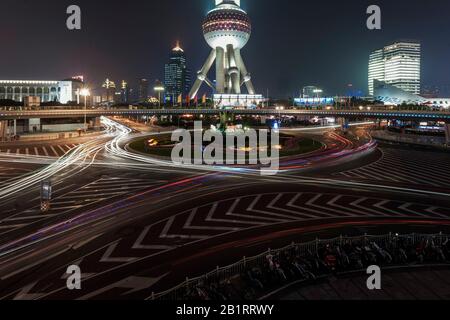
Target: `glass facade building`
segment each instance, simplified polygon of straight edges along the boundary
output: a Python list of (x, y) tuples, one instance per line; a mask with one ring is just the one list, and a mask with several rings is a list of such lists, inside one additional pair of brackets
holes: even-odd
[(144, 78), (143, 78), (139, 80), (138, 100), (138, 102), (147, 102), (149, 98), (149, 80)]
[(165, 66), (164, 75), (164, 82), (165, 92), (167, 99), (177, 99), (181, 94), (183, 97), (188, 96), (191, 85), (191, 71), (187, 68), (186, 57), (183, 49), (178, 45), (172, 50), (171, 55), (169, 61)]
[(417, 42), (402, 41), (387, 46), (382, 49), (377, 50), (372, 53), (369, 58), (369, 73), (368, 80), (369, 94), (374, 96), (374, 80), (381, 81), (415, 95), (419, 95), (421, 91), (421, 44)]

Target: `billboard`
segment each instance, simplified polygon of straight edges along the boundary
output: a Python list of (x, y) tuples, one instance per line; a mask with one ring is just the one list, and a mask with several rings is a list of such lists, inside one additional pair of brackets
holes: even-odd
[(322, 98), (298, 98), (294, 99), (294, 102), (296, 106), (312, 106), (329, 105), (333, 105), (335, 100), (331, 97), (326, 97)]

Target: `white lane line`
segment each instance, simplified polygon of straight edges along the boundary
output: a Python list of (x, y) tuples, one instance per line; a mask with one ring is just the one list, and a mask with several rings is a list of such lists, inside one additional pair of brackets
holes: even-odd
[(39, 154), (37, 147), (34, 147), (34, 152), (37, 157)]
[(428, 217), (428, 215), (420, 213), (414, 210), (411, 210), (409, 207), (413, 205), (412, 203), (406, 203), (402, 205), (398, 208), (400, 209), (408, 212), (409, 213), (413, 214), (414, 215), (418, 215), (426, 217)]
[(372, 168), (362, 169), (359, 170), (361, 171), (367, 171), (365, 170), (375, 171), (374, 173), (381, 176), (382, 177), (386, 179), (392, 180), (392, 181), (396, 182), (400, 182), (400, 180), (395, 179), (389, 176), (388, 177), (389, 173), (385, 171), (387, 170), (386, 169), (382, 169), (374, 167), (370, 167)]
[(128, 186), (130, 185), (124, 186), (123, 185), (104, 187), (100, 187), (92, 186), (85, 188), (80, 189), (80, 191), (94, 191), (92, 192), (101, 191), (109, 191), (120, 190), (124, 191), (128, 190), (133, 191), (146, 188), (148, 187), (152, 187), (156, 184), (144, 184), (140, 185), (134, 185)]
[(26, 224), (19, 224), (17, 225), (13, 225), (1, 226), (0, 224), (0, 230), (11, 229), (15, 229), (20, 228), (24, 226), (26, 226)]
[(244, 218), (249, 220), (252, 221), (252, 224), (258, 224), (265, 225), (268, 223), (259, 223), (259, 221), (255, 221), (255, 217), (259, 220), (270, 221), (268, 222), (273, 223), (273, 221), (280, 221), (277, 219), (270, 218), (266, 217), (262, 217), (253, 215), (240, 214), (235, 212), (237, 206), (240, 202), (242, 199), (242, 197), (238, 197), (240, 198), (235, 199), (233, 203), (226, 213), (225, 212), (225, 216)]
[[(331, 214), (328, 212), (322, 210), (318, 210), (311, 208), (306, 207), (304, 206), (296, 205), (295, 203), (305, 194), (301, 193), (299, 193), (286, 205), (289, 207), (295, 208), (299, 210), (300, 212), (304, 213), (304, 211), (308, 211), (308, 212), (312, 213), (314, 218), (322, 218), (325, 216), (331, 217), (335, 217), (336, 214), (334, 213)], [(311, 205), (308, 203), (312, 203), (321, 197), (322, 194), (318, 194), (312, 199), (305, 204), (307, 205)]]
[(140, 249), (149, 250), (169, 250), (175, 247), (171, 246), (163, 245), (143, 245), (143, 242), (147, 236), (150, 230), (153, 225), (149, 226), (145, 227), (136, 241), (133, 246), (132, 249), (137, 249), (142, 250)]
[(367, 212), (371, 212), (372, 214), (379, 215), (389, 216), (388, 214), (372, 209), (365, 206), (360, 205), (361, 203), (366, 201), (370, 199), (366, 197), (364, 197), (362, 198), (357, 200), (351, 203), (350, 206), (352, 206), (358, 208)]
[(63, 250), (51, 255), (47, 256), (42, 259), (31, 264), (27, 265), (24, 267), (6, 275), (2, 277), (1, 276), (1, 280), (5, 280), (18, 274), (28, 269), (41, 264), (44, 262), (52, 259), (69, 250), (71, 249), (69, 248), (68, 248), (63, 249)]
[[(95, 198), (104, 196), (111, 197), (117, 195), (122, 195), (125, 193), (123, 192), (118, 192), (114, 193), (107, 193), (95, 194)], [(85, 199), (87, 195), (92, 195), (92, 193), (88, 194), (81, 194), (77, 193), (77, 195), (71, 195), (63, 198), (68, 199), (78, 199), (80, 198)]]
[(62, 151), (62, 155), (64, 155), (67, 151), (63, 149), (60, 145), (56, 146)]
[(29, 148), (25, 148), (25, 151), (26, 155), (29, 155)]
[(222, 219), (214, 218), (213, 216), (217, 209), (218, 205), (218, 204), (216, 201), (211, 207), (211, 208), (208, 213), (208, 215), (206, 219), (206, 221), (213, 222), (237, 223), (241, 224), (252, 225), (266, 225), (266, 223), (264, 222), (255, 222), (242, 220), (236, 220)]
[[(277, 202), (286, 194), (279, 194), (276, 198), (272, 200), (272, 201), (268, 206), (267, 208), (275, 210), (277, 210), (285, 212), (292, 214), (296, 217), (300, 217), (304, 220), (308, 220), (316, 218), (316, 216), (309, 214), (307, 214), (303, 212), (291, 210), (284, 208), (276, 207)], [(299, 195), (297, 193), (289, 203), (292, 203), (292, 201), (298, 199)], [(289, 206), (289, 205), (290, 204), (286, 205)]]
[(43, 146), (42, 149), (46, 157), (47, 156), (48, 158), (49, 155), (47, 150), (45, 146)]
[[(384, 166), (387, 163), (397, 165), (395, 166), (401, 165), (405, 167), (420, 167), (418, 168), (429, 170), (442, 172), (447, 170), (448, 163), (439, 165), (434, 162), (433, 159), (427, 160), (426, 160), (422, 158), (413, 158), (412, 160), (408, 158), (402, 159), (404, 158), (400, 159), (396, 158), (398, 159), (385, 159), (384, 164), (383, 162)], [(418, 165), (419, 163), (423, 164), (427, 164), (425, 165)]]
[(296, 219), (292, 215), (288, 215), (280, 214), (268, 211), (257, 209), (255, 209), (256, 205), (261, 201), (262, 195), (258, 195), (252, 202), (248, 208), (247, 209), (248, 212), (252, 212), (259, 213), (275, 217), (278, 217), (273, 219), (275, 219), (279, 220), (281, 222), (288, 222)]
[(59, 155), (56, 151), (53, 145), (50, 146), (50, 147), (52, 151), (56, 157), (59, 157)]
[(349, 172), (342, 172), (337, 174), (342, 175), (348, 178), (355, 178), (347, 173)]
[(372, 173), (369, 173), (368, 174), (367, 169), (362, 170), (356, 169), (358, 170), (354, 170), (354, 174), (355, 173), (365, 176), (367, 178), (368, 176), (369, 180), (371, 178), (377, 180), (385, 180), (385, 179), (384, 175), (380, 176), (381, 175), (376, 175)]
[[(435, 184), (431, 181), (435, 180), (440, 183), (445, 185), (449, 184), (447, 180), (442, 180), (438, 173), (434, 172), (433, 173), (426, 170), (422, 167), (415, 167), (418, 169), (416, 170), (413, 168), (400, 168), (395, 171), (391, 172), (391, 174), (396, 175), (402, 175), (406, 177), (407, 177), (407, 181), (414, 181), (438, 187), (442, 185)], [(430, 179), (424, 180), (424, 179), (430, 175)], [(418, 173), (418, 172), (422, 172), (423, 173)]]
[(338, 201), (345, 196), (341, 195), (336, 195), (336, 196), (325, 204), (328, 206), (338, 208), (342, 210), (341, 212), (349, 216), (354, 216), (365, 215), (365, 214), (361, 212), (354, 209), (352, 209), (347, 206), (343, 206), (336, 203)]
[(198, 208), (194, 208), (185, 223), (183, 227), (183, 229), (197, 230), (201, 231), (205, 230), (222, 231), (237, 231), (241, 230), (241, 228), (231, 227), (222, 227), (202, 226), (198, 226), (192, 225), (193, 222), (197, 213)]

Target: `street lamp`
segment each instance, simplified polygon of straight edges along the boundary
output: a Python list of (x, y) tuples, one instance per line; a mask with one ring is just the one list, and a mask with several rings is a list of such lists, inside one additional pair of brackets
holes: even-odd
[(157, 81), (154, 88), (154, 91), (158, 93), (159, 108), (160, 106), (161, 108), (161, 93), (164, 92), (165, 89), (163, 85), (158, 81)]
[(84, 97), (84, 130), (86, 133), (87, 129), (87, 97), (90, 96), (90, 90), (87, 88), (82, 88), (80, 92), (80, 95)]

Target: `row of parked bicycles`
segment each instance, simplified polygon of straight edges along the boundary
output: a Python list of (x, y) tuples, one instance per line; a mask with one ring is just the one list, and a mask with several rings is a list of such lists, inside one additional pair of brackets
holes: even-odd
[(186, 286), (181, 298), (185, 300), (212, 300), (216, 301), (229, 300), (254, 300), (291, 283), (301, 281), (309, 281), (313, 282), (319, 278), (324, 278), (334, 275), (364, 270), (371, 265), (384, 266), (396, 266), (434, 264), (443, 264), (450, 263), (450, 239), (437, 238), (430, 236), (414, 240), (410, 238), (400, 237), (394, 237), (382, 242), (355, 240), (346, 240), (341, 243), (317, 245), (316, 250), (303, 250), (296, 246), (276, 253), (269, 253), (258, 263), (243, 268), (241, 273), (227, 278), (219, 277), (212, 277), (194, 285)]

